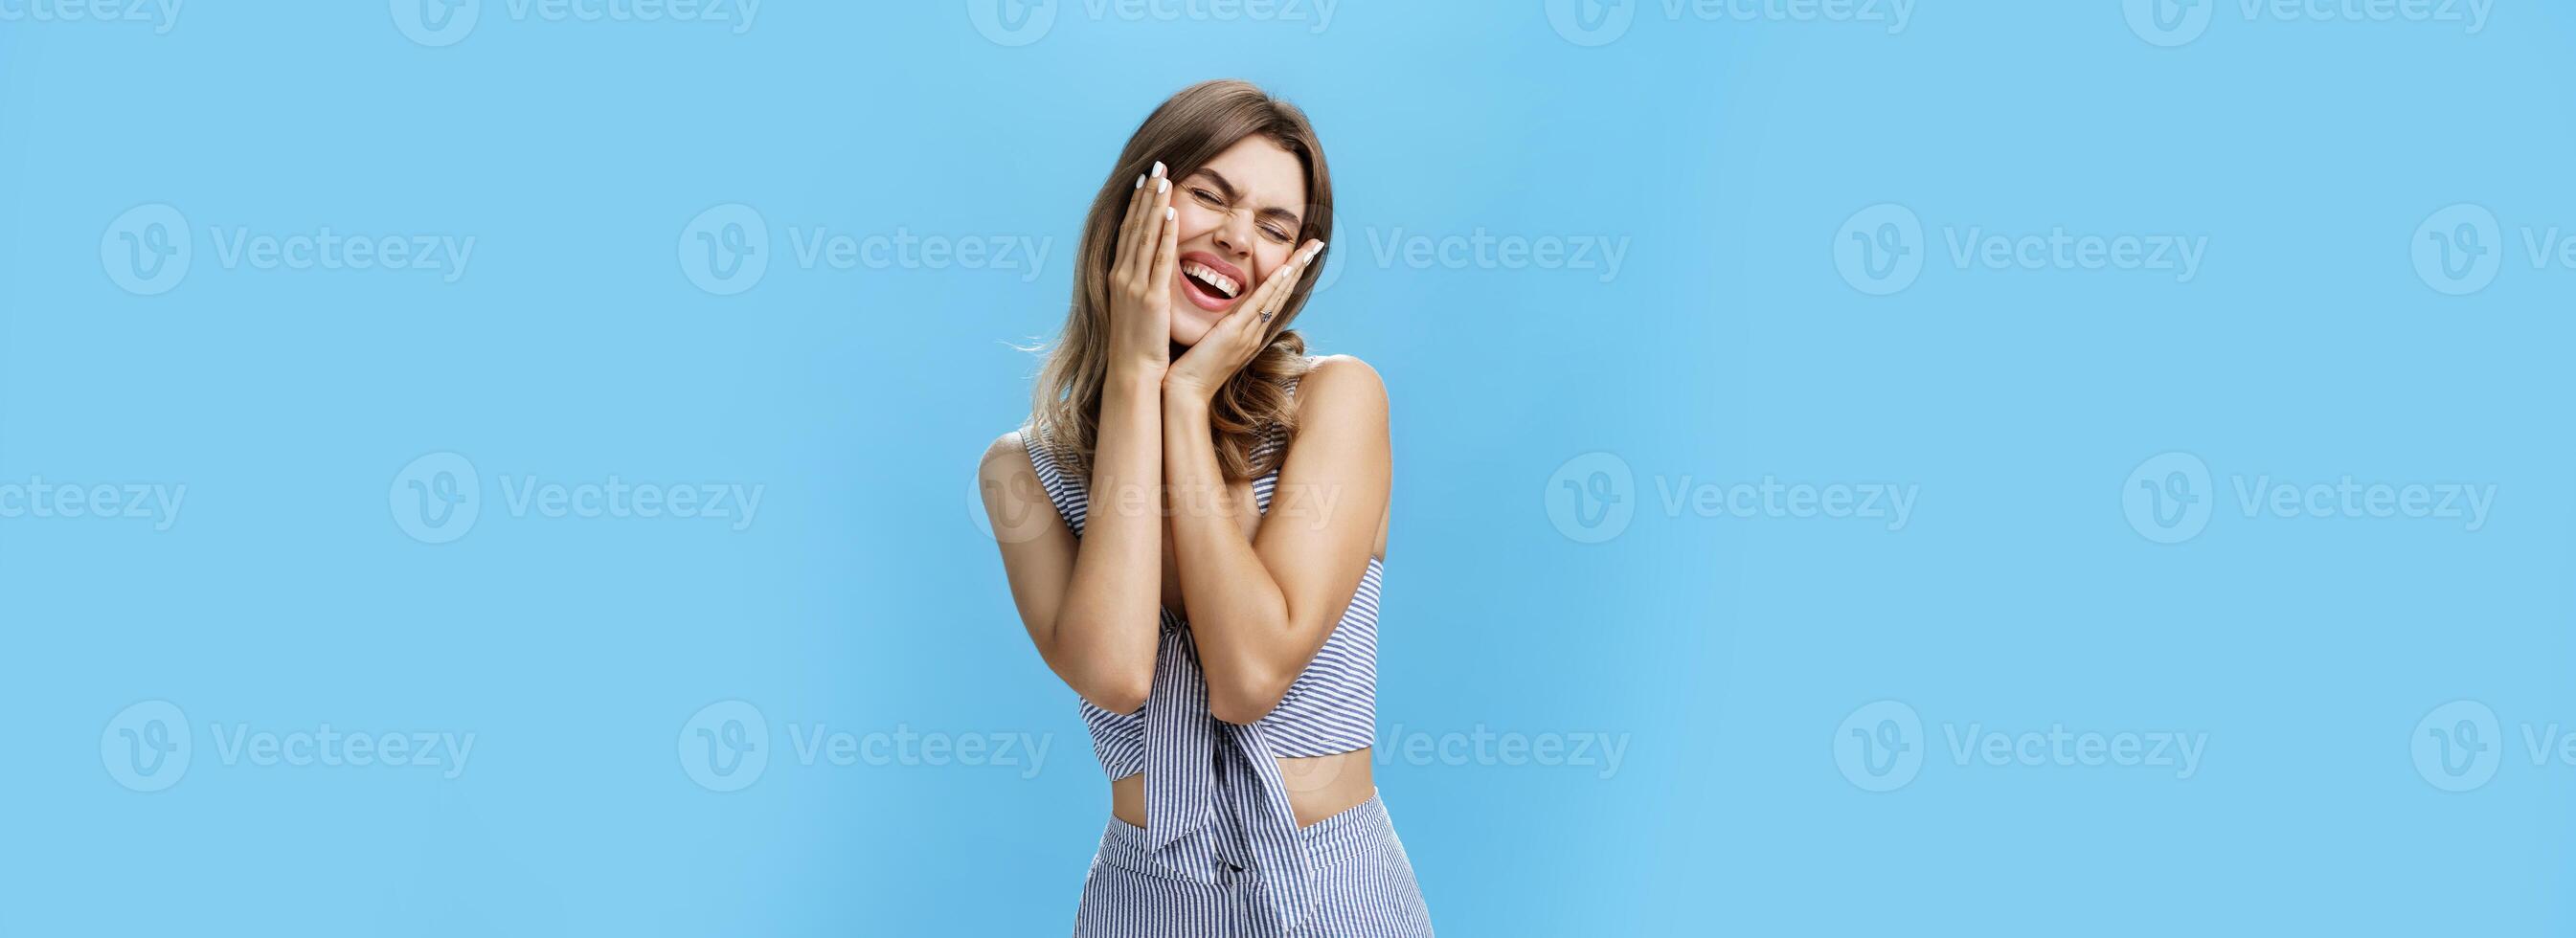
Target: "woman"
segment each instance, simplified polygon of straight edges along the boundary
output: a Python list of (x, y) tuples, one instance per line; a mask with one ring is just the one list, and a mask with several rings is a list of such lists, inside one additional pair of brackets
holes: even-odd
[(1424, 935), (1432, 931), (1413, 874), (1371, 781), (1377, 596), (1386, 537), (1391, 469), (1385, 388), (1368, 365), (1348, 357), (1309, 359), (1290, 325), (1304, 304), (1333, 204), (1323, 152), (1301, 111), (1245, 82), (1216, 80), (1182, 90), (1137, 129), (1092, 204), (1082, 233), (1071, 312), (1038, 378), (1030, 424), (994, 442), (979, 476), (1018, 610), (1043, 660), (1076, 693), (1112, 790), (1112, 813), (1077, 913), (1077, 936)]

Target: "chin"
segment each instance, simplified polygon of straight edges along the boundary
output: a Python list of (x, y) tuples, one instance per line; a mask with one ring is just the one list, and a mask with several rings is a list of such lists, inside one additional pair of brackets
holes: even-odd
[(1217, 321), (1221, 314), (1203, 310), (1191, 303), (1174, 303), (1170, 315), (1171, 339), (1174, 344), (1185, 347), (1193, 346), (1207, 335)]

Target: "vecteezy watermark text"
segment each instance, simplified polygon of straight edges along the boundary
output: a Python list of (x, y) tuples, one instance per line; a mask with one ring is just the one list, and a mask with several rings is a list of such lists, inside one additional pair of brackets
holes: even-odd
[[(241, 721), (207, 723), (216, 763), (224, 767), (368, 769), (432, 769), (441, 779), (456, 780), (466, 771), (477, 735), (471, 731), (348, 731), (325, 721), (309, 727), (268, 728)], [(182, 709), (167, 700), (153, 700), (128, 706), (111, 719), (100, 735), (100, 758), (110, 777), (131, 791), (158, 791), (179, 784), (197, 758), (196, 737)]]
[[(710, 25), (738, 36), (749, 31), (756, 21), (762, 0), (497, 0), (492, 4), (507, 20), (523, 23), (532, 21), (553, 24), (641, 24), (672, 23)], [(388, 0), (393, 24), (405, 37), (424, 47), (451, 46), (466, 39), (480, 22), (486, 3), (482, 0)]]
[(1703, 23), (1790, 23), (1861, 24), (1881, 27), (1888, 36), (1902, 33), (1910, 21), (1915, 0), (1546, 0), (1546, 16), (1552, 28), (1565, 40), (1577, 46), (1601, 46), (1617, 40), (1629, 30), (1641, 6), (1662, 16), (1668, 22), (1696, 21)]
[[(1320, 34), (1330, 26), (1339, 0), (1078, 0), (1080, 12), (1092, 22), (1173, 22), (1226, 23), (1241, 22), (1301, 25), (1308, 34)], [(986, 40), (1003, 47), (1026, 46), (1046, 37), (1064, 4), (1056, 0), (965, 0), (969, 21)]]
[[(2485, 528), (2498, 490), (2496, 484), (2459, 481), (2420, 482), (2364, 480), (2347, 473), (2326, 481), (2304, 481), (2241, 473), (2230, 475), (2230, 492), (2223, 497), (2245, 518), (2316, 519), (2330, 518), (2441, 520), (2460, 521), (2465, 532), (2474, 533)], [(2157, 454), (2140, 463), (2122, 482), (2121, 497), (2124, 515), (2137, 533), (2156, 543), (2176, 543), (2196, 537), (2209, 523), (2223, 495), (2214, 489), (2210, 467), (2195, 454), (2176, 451)]]
[[(511, 518), (578, 519), (668, 519), (716, 522), (734, 532), (746, 531), (756, 520), (766, 489), (765, 484), (730, 482), (678, 483), (631, 481), (614, 472), (600, 480), (548, 481), (531, 474), (498, 476), (503, 508)], [(392, 516), (402, 532), (424, 543), (445, 543), (465, 536), (478, 522), (484, 502), (479, 472), (470, 460), (454, 452), (436, 452), (415, 459), (395, 475), (387, 493)]]
[[(1715, 481), (1684, 473), (1655, 476), (1653, 504), (1667, 518), (1809, 519), (1878, 521), (1891, 533), (1906, 528), (1920, 492), (1918, 483), (1785, 481), (1767, 472), (1757, 481)], [(1634, 473), (1624, 458), (1610, 452), (1590, 452), (1566, 460), (1546, 480), (1542, 494), (1548, 519), (1561, 534), (1580, 543), (1599, 543), (1620, 535), (1633, 519), (1641, 498)]]
[[(897, 723), (893, 728), (856, 731), (822, 722), (787, 723), (788, 752), (799, 766), (867, 767), (998, 768), (1014, 770), (1022, 780), (1040, 775), (1054, 738), (1052, 733), (917, 730), (907, 723)], [(768, 770), (773, 742), (766, 716), (759, 707), (739, 699), (716, 702), (700, 709), (683, 723), (676, 743), (683, 772), (700, 787), (719, 792), (738, 791), (756, 782)]]
[[(347, 233), (325, 224), (309, 230), (262, 231), (241, 225), (205, 227), (215, 263), (224, 270), (283, 271), (391, 271), (410, 276), (433, 275), (440, 283), (454, 283), (466, 275), (477, 240), (471, 235), (394, 233)], [(101, 235), (99, 250), (102, 269), (116, 286), (138, 296), (158, 295), (178, 287), (200, 255), (187, 216), (167, 203), (149, 203), (129, 209), (113, 220)]]
[(2409, 242), (2410, 260), (2420, 280), (2435, 291), (2456, 297), (2479, 292), (2493, 282), (2508, 266), (2539, 271), (2576, 271), (2576, 231), (2559, 224), (2522, 224), (2515, 226), (2514, 236), (2508, 243), (2501, 220), (2482, 204), (2463, 202), (2437, 209), (2415, 227)]
[[(1110, 476), (1094, 476), (1084, 490), (1085, 517), (1093, 519), (1114, 514), (1124, 517), (1241, 517), (1248, 497), (1257, 505), (1258, 493), (1248, 487), (1240, 499), (1232, 484), (1199, 485), (1164, 482), (1151, 486)], [(988, 482), (979, 474), (970, 478), (965, 499), (966, 518), (977, 530), (1003, 543), (1023, 543), (1043, 535), (1059, 514), (1036, 476), (1011, 476)], [(1276, 483), (1262, 516), (1264, 525), (1299, 523), (1317, 531), (1329, 523), (1345, 492), (1342, 484), (1326, 482)], [(991, 507), (1000, 506), (1001, 514), (992, 514)]]
[(1533, 733), (1494, 730), (1479, 722), (1467, 730), (1436, 733), (1408, 729), (1396, 723), (1375, 743), (1374, 760), (1378, 765), (1441, 766), (1570, 767), (1593, 769), (1596, 779), (1609, 780), (1618, 772), (1631, 740), (1630, 734), (1593, 731), (1548, 731)]
[(2512, 738), (2508, 739), (2496, 712), (2481, 700), (2459, 699), (2437, 706), (2418, 719), (2408, 736), (2409, 755), (2420, 777), (2439, 790), (2456, 793), (2476, 790), (2491, 782), (2514, 753), (2532, 768), (2576, 767), (2576, 726), (2555, 720), (2543, 722), (2518, 721)]
[[(790, 259), (798, 269), (861, 270), (995, 271), (1013, 274), (1024, 284), (1040, 276), (1053, 247), (1053, 237), (998, 233), (957, 235), (918, 232), (900, 224), (889, 231), (859, 232), (839, 231), (828, 225), (789, 225), (785, 234)], [(682, 227), (677, 246), (678, 265), (685, 278), (709, 294), (723, 296), (741, 293), (754, 287), (770, 269), (773, 240), (769, 224), (759, 211), (743, 203), (729, 203), (706, 208)]]
[[(2205, 235), (2145, 232), (2081, 232), (2055, 224), (2043, 230), (1993, 230), (1981, 225), (1942, 225), (1943, 249), (1939, 255), (1960, 271), (2081, 271), (2147, 272), (2170, 277), (2176, 283), (2192, 283), (2201, 268), (2210, 238)], [(1869, 206), (1851, 214), (1835, 232), (1831, 249), (1835, 267), (1847, 284), (1865, 294), (1888, 295), (1907, 289), (1921, 275), (1928, 250), (1922, 219), (1906, 205), (1890, 202)]]
[(10, 481), (0, 482), (0, 518), (74, 519), (87, 518), (151, 521), (156, 532), (169, 530), (176, 522), (187, 492), (186, 484), (86, 484), (51, 482), (36, 474), (24, 482)]
[(2235, 0), (2232, 4), (2223, 0), (2123, 0), (2123, 13), (2132, 32), (2152, 46), (2171, 47), (2186, 45), (2202, 35), (2222, 11), (2232, 6), (2241, 20), (2250, 23), (2438, 23), (2464, 26), (2463, 35), (2476, 35), (2484, 29), (2494, 0)]
[[(1963, 768), (1986, 767), (2169, 769), (2177, 781), (2193, 778), (2200, 769), (2208, 740), (2208, 733), (2167, 729), (2129, 730), (2079, 730), (2054, 721), (2045, 728), (1995, 729), (1982, 722), (1944, 722), (1942, 748), (1952, 765)], [(1925, 764), (1928, 741), (1920, 714), (1904, 701), (1880, 700), (1855, 708), (1835, 729), (1832, 742), (1835, 765), (1848, 781), (1866, 791), (1883, 792), (1902, 788), (1914, 780)]]
[(87, 23), (114, 24), (148, 24), (155, 35), (165, 35), (173, 29), (185, 0), (0, 0), (0, 23), (76, 24)]
[(1516, 270), (1564, 270), (1593, 272), (1597, 282), (1609, 283), (1618, 275), (1631, 242), (1630, 237), (1584, 234), (1495, 234), (1480, 226), (1465, 234), (1434, 235), (1408, 232), (1401, 227), (1383, 230), (1372, 226), (1365, 229), (1372, 259), (1379, 269)]

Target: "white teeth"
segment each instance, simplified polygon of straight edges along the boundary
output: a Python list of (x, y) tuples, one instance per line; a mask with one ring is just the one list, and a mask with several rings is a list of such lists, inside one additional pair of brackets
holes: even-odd
[(1215, 287), (1227, 298), (1233, 298), (1239, 290), (1239, 285), (1235, 280), (1219, 273), (1206, 265), (1195, 262), (1184, 263), (1182, 270), (1185, 274), (1195, 277)]

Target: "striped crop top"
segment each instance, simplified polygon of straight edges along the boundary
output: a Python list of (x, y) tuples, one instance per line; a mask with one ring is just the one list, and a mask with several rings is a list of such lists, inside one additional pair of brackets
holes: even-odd
[[(1339, 754), (1372, 746), (1375, 727), (1376, 637), (1383, 562), (1372, 556), (1351, 601), (1322, 647), (1268, 715), (1249, 725), (1228, 724), (1213, 718), (1192, 635), (1180, 610), (1161, 609), (1158, 654), (1148, 700), (1136, 714), (1115, 714), (1084, 700), (1079, 705), (1103, 770), (1113, 780), (1144, 771), (1148, 843), (1157, 850), (1210, 824), (1224, 824), (1247, 835), (1256, 855), (1274, 854), (1264, 874), (1289, 875), (1304, 864), (1295, 854), (1297, 827), (1275, 759)], [(1081, 537), (1087, 512), (1087, 479), (1059, 463), (1033, 430), (1023, 429), (1022, 440), (1041, 484), (1074, 536)], [(1267, 516), (1277, 482), (1276, 468), (1252, 484), (1257, 508)], [(1266, 457), (1289, 444), (1286, 433), (1272, 432), (1255, 451)]]

